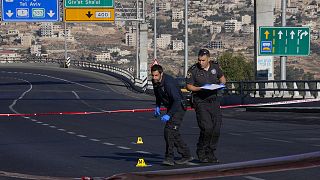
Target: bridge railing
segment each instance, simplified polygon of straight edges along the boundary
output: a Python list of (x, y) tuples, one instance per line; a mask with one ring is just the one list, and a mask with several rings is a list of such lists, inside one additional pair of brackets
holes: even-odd
[(227, 84), (228, 91), (230, 94), (249, 95), (252, 97), (259, 97), (268, 98), (272, 97), (287, 98), (306, 98), (304, 99), (313, 98), (320, 98), (320, 80), (308, 81), (303, 80), (291, 81), (287, 81), (273, 80), (271, 81), (251, 81), (229, 82)]
[[(70, 60), (71, 65), (70, 67), (82, 69), (87, 70), (100, 72), (112, 75), (117, 77), (121, 79), (130, 84), (131, 88), (135, 89), (137, 91), (141, 92), (145, 92), (151, 90), (152, 90), (152, 86), (150, 86), (150, 81), (149, 83), (148, 78), (142, 79), (138, 79), (133, 76), (130, 72), (124, 69), (114, 66), (95, 62), (83, 61), (72, 60), (71, 62)], [(0, 59), (0, 63), (18, 63), (39, 64), (44, 64), (48, 65), (52, 64), (56, 64), (61, 67), (66, 67), (65, 64), (65, 59), (61, 59), (39, 58), (28, 58), (24, 59), (18, 58), (20, 59)]]
[[(280, 81), (275, 80), (271, 81), (241, 81), (237, 82), (235, 81), (227, 82), (227, 92), (230, 94), (236, 94), (244, 96), (258, 97), (267, 98), (273, 97), (284, 98), (320, 98), (320, 80), (314, 81), (306, 81), (302, 80), (292, 81)], [(112, 75), (117, 77), (129, 83), (132, 88), (140, 92), (152, 92), (153, 87), (151, 82), (147, 78), (143, 79), (138, 79), (133, 76), (130, 72), (124, 69), (117, 67), (105, 64), (95, 62), (83, 61), (71, 60), (71, 67), (76, 68), (100, 72)], [(65, 59), (34, 58), (26, 59), (0, 59), (0, 63), (9, 63), (48, 64), (46, 65), (55, 64), (64, 67)]]

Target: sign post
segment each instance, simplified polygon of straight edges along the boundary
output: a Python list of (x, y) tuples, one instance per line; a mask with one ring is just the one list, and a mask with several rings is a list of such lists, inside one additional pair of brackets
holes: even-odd
[(21, 22), (38, 22), (55, 21), (59, 21), (60, 16), (59, 11), (59, 5), (58, 0), (22, 0), (24, 1), (18, 0), (2, 0), (2, 21)]
[(260, 37), (259, 46), (259, 55), (262, 56), (308, 56), (310, 53), (310, 27), (260, 27), (259, 30)]

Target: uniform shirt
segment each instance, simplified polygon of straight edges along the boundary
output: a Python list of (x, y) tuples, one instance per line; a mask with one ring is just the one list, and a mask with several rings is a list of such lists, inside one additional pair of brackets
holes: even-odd
[[(219, 78), (220, 79), (223, 75), (223, 73), (221, 69), (218, 64), (218, 63), (211, 61), (209, 62), (210, 66), (208, 70), (209, 71), (202, 69), (198, 63), (195, 64), (189, 68), (186, 79), (186, 84), (190, 84), (195, 86), (200, 87), (206, 84), (220, 84)], [(208, 90), (202, 89), (202, 90), (195, 92), (191, 92), (194, 96), (195, 100), (202, 100), (209, 99), (217, 95), (217, 90)]]
[(162, 103), (166, 108), (168, 108), (167, 114), (171, 116), (178, 111), (182, 109), (182, 105), (181, 104), (183, 97), (180, 89), (177, 82), (173, 77), (166, 74), (163, 74), (163, 75), (162, 79), (160, 83), (156, 83), (152, 80), (153, 85), (154, 93), (156, 97), (156, 105), (160, 107)]

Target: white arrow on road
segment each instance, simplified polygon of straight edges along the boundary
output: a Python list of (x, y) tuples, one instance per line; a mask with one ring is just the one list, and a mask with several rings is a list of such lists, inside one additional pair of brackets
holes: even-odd
[(8, 12), (6, 12), (7, 16), (10, 17), (14, 14), (10, 11), (12, 10), (8, 10)]
[(307, 30), (306, 32), (305, 30), (302, 34), (301, 32), (300, 39), (302, 39), (302, 36), (307, 36), (308, 34)]
[(293, 39), (295, 34), (294, 31), (291, 31), (290, 36), (291, 34), (291, 39)]
[(52, 17), (56, 14), (51, 10), (50, 9), (49, 13), (46, 13), (51, 17)]
[(279, 31), (278, 36), (279, 34), (279, 39), (282, 39), (282, 35), (283, 35), (282, 31)]

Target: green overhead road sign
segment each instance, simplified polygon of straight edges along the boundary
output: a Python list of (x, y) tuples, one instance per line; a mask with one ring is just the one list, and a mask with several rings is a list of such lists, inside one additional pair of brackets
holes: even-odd
[(110, 8), (114, 7), (114, 0), (65, 0), (65, 7), (68, 8), (72, 7), (73, 8), (106, 8)]
[(259, 27), (259, 34), (260, 36), (259, 41), (259, 55), (262, 56), (308, 56), (310, 53), (310, 27)]

